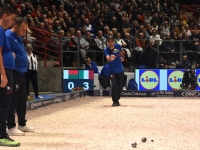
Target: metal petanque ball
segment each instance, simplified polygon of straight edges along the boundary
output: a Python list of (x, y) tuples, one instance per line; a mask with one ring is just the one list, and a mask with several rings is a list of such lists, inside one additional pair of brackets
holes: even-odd
[(134, 148), (136, 148), (137, 144), (138, 143), (134, 142), (130, 144), (132, 145), (131, 146)]
[(147, 141), (147, 138), (146, 137), (142, 137), (141, 141), (143, 142), (143, 143)]

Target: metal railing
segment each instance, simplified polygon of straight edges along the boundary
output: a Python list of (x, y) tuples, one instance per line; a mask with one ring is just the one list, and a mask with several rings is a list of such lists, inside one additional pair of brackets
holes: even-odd
[[(47, 63), (49, 63), (53, 65), (54, 66), (61, 66), (62, 60), (61, 61), (62, 49), (62, 38), (56, 34), (53, 34), (45, 30), (41, 30), (36, 28), (30, 27), (29, 28), (33, 34), (29, 35), (28, 31), (25, 38), (25, 42), (26, 44), (30, 43), (32, 44), (33, 48), (33, 52), (37, 55), (39, 60), (43, 62), (43, 67), (47, 67), (48, 66)], [(35, 39), (36, 40), (31, 41), (28, 39), (31, 37)]]

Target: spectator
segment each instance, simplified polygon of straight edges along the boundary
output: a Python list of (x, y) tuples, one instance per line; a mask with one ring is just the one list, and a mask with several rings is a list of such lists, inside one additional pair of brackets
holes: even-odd
[(98, 47), (94, 39), (95, 38), (91, 38), (91, 34), (88, 30), (86, 33), (86, 38), (85, 38), (88, 43), (89, 43), (89, 47), (87, 51), (87, 56), (90, 56), (94, 62), (95, 60), (96, 62), (96, 51), (98, 48)]
[(52, 28), (55, 33), (58, 34), (59, 30), (63, 29), (62, 28), (60, 24), (59, 20), (55, 20)]
[(150, 14), (152, 14), (148, 11), (145, 16), (145, 21), (150, 22), (152, 18)]
[[(76, 17), (75, 20), (75, 21), (73, 25), (77, 30), (81, 30), (81, 28), (85, 25), (80, 21), (80, 17)], [(71, 24), (71, 20), (69, 21), (68, 19), (68, 23), (67, 21), (68, 27), (70, 22)], [(69, 19), (69, 16), (68, 18)], [(71, 16), (70, 18), (71, 19)]]
[(168, 63), (168, 61), (162, 58), (164, 57), (160, 56), (158, 58), (158, 68), (161, 69), (168, 69), (169, 68)]
[(109, 27), (107, 26), (105, 26), (103, 31), (103, 35), (106, 39), (108, 37), (109, 29)]
[(185, 28), (185, 32), (190, 36), (191, 36), (191, 32), (189, 28), (189, 25), (187, 24), (183, 27)]
[(149, 69), (154, 69), (156, 68), (157, 60), (158, 53), (155, 48), (154, 49), (152, 43), (150, 43), (145, 49), (143, 53), (142, 54), (142, 62), (144, 62), (144, 65)]
[(178, 26), (179, 22), (177, 19), (177, 16), (175, 15), (174, 14), (170, 22), (170, 25)]
[(110, 30), (113, 28), (116, 28), (117, 30), (117, 31), (121, 32), (119, 22), (117, 21), (115, 16), (114, 15), (108, 25)]
[(166, 38), (162, 43), (162, 50), (165, 51), (170, 52), (174, 52), (175, 50), (175, 48), (172, 41), (170, 39), (170, 34), (168, 34), (167, 33)]
[(165, 21), (164, 24), (163, 29), (164, 35), (170, 34), (169, 25), (167, 21)]
[(176, 69), (191, 69), (191, 64), (189, 60), (187, 59), (187, 55), (184, 55), (183, 58), (182, 62), (180, 62), (177, 64)]
[(150, 23), (152, 26), (154, 22), (156, 22), (156, 26), (157, 24), (158, 26), (162, 24), (162, 20), (159, 18), (157, 13), (154, 13), (154, 15), (150, 22)]
[(80, 49), (81, 59), (82, 57), (81, 61), (83, 64), (84, 59), (86, 59), (86, 51), (87, 51), (89, 47), (89, 43), (81, 36), (81, 31), (80, 30), (76, 30), (76, 35), (73, 39), (77, 47), (81, 46), (80, 47)]
[(95, 29), (93, 25), (90, 23), (89, 19), (86, 18), (84, 21), (84, 26), (85, 26), (87, 31), (91, 32), (93, 35), (95, 33)]
[(88, 56), (86, 59), (85, 69), (90, 70), (94, 70), (94, 74), (95, 73), (99, 74), (97, 66), (95, 62), (91, 61), (91, 60)]
[(157, 47), (157, 43), (160, 47), (162, 43), (162, 39), (161, 39), (159, 34), (158, 36), (156, 29), (153, 29), (152, 33), (152, 37), (151, 35), (149, 39), (150, 39), (150, 41), (154, 47)]
[(140, 33), (143, 33), (145, 39), (146, 37), (147, 39), (147, 33), (144, 29), (144, 25), (140, 25), (139, 28), (135, 33), (135, 37), (138, 38)]

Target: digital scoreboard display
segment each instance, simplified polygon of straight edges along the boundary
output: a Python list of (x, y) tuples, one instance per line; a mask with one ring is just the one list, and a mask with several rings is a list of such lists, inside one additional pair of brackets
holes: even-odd
[[(149, 90), (156, 90), (154, 91), (163, 90), (167, 90), (180, 89), (180, 85), (182, 82), (183, 75), (185, 70), (183, 69), (136, 69), (135, 74), (135, 79), (138, 84), (138, 90), (144, 91)], [(197, 86), (196, 90), (200, 90), (200, 69), (196, 69), (195, 71), (197, 79), (198, 86)]]
[(63, 91), (64, 93), (68, 93), (72, 91), (73, 88), (81, 87), (85, 90), (93, 89), (94, 81), (94, 71), (92, 70), (63, 70)]

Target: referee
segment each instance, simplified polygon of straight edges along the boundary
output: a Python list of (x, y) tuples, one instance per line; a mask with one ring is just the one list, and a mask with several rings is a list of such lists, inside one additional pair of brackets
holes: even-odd
[(38, 64), (36, 55), (32, 53), (33, 48), (31, 44), (27, 44), (26, 47), (27, 54), (28, 58), (28, 69), (26, 73), (25, 72), (26, 82), (27, 95), (30, 95), (29, 86), (30, 81), (31, 81), (35, 95), (35, 98), (38, 99), (43, 99), (43, 97), (39, 95), (38, 90), (37, 72), (37, 66)]
[(114, 37), (112, 36), (108, 36), (107, 41), (107, 45), (109, 45), (105, 48), (104, 53), (108, 62), (109, 70), (109, 74), (111, 75), (112, 91), (112, 99), (113, 103), (112, 106), (120, 106), (119, 99), (120, 101), (121, 94), (123, 87), (124, 67), (123, 69), (122, 61), (124, 60), (124, 56), (122, 52), (121, 47), (119, 44), (114, 44)]

